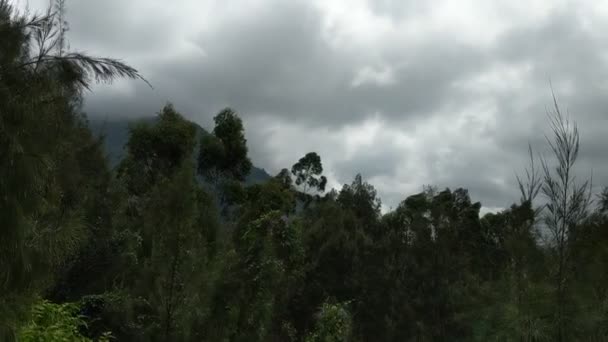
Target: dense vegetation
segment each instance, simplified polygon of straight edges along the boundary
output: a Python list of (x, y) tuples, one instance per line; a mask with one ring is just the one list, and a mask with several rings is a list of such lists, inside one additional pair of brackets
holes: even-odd
[(65, 51), (62, 0), (44, 17), (27, 17), (16, 14), (5, 0), (0, 3), (0, 340), (45, 341), (497, 341), (595, 341), (608, 340), (608, 191), (594, 200), (589, 183), (574, 182), (574, 166), (578, 152), (578, 130), (555, 108), (550, 124), (554, 134), (548, 141), (555, 155), (536, 164), (532, 152), (530, 167), (520, 180), (521, 200), (502, 212), (480, 216), (480, 203), (472, 201), (466, 189), (442, 190), (431, 187), (404, 199), (395, 210), (382, 215), (376, 190), (359, 175), (343, 189), (326, 191), (321, 158), (312, 151), (266, 182), (246, 186), (244, 182), (252, 167), (240, 117), (228, 108), (216, 115), (213, 132), (204, 135), (170, 105), (163, 107), (155, 120), (131, 126), (125, 155), (116, 168), (110, 168), (104, 149), (104, 139), (92, 134), (82, 110), (82, 96), (92, 80), (109, 81), (116, 77), (142, 78), (135, 69), (115, 60)]

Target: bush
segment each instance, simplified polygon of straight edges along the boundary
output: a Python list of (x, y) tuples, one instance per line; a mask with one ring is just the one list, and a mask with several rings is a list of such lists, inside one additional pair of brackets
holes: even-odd
[[(32, 316), (31, 321), (19, 330), (19, 341), (30, 342), (28, 341), (43, 342), (68, 341), (85, 342), (94, 341), (81, 334), (80, 329), (87, 326), (82, 315), (78, 315), (79, 307), (74, 303), (56, 304), (44, 300), (35, 305), (32, 309)], [(110, 341), (111, 337), (110, 333), (106, 332), (97, 340), (100, 342)]]

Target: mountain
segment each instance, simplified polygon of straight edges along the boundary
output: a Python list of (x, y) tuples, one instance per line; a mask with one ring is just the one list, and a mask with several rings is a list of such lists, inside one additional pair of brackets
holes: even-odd
[[(123, 157), (125, 153), (124, 147), (128, 141), (129, 135), (129, 124), (139, 121), (147, 121), (152, 122), (156, 119), (153, 116), (141, 119), (134, 120), (124, 119), (105, 119), (89, 118), (89, 126), (95, 135), (103, 135), (105, 144), (106, 151), (111, 167), (115, 167)], [(253, 166), (251, 171), (244, 182), (249, 185), (264, 182), (272, 177), (263, 169)], [(195, 123), (199, 136), (203, 134), (210, 134), (203, 128)]]

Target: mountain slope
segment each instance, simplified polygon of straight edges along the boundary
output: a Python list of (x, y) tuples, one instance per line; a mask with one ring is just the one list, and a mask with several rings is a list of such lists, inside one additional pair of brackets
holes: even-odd
[[(95, 135), (103, 135), (105, 144), (106, 151), (111, 167), (115, 167), (123, 157), (125, 153), (124, 147), (128, 141), (129, 135), (129, 124), (140, 120), (152, 122), (155, 118), (151, 117), (137, 120), (119, 119), (101, 119), (89, 118), (89, 126)], [(249, 185), (263, 182), (272, 177), (263, 169), (253, 166), (251, 171), (244, 182)], [(210, 134), (204, 129), (195, 123), (199, 132), (199, 136), (202, 134)]]

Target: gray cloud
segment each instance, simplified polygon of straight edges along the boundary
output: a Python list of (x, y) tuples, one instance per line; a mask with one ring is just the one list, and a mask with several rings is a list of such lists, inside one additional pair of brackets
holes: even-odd
[(399, 21), (412, 16), (419, 15), (423, 12), (427, 12), (430, 10), (431, 4), (424, 1), (410, 1), (388, 0), (379, 0), (375, 1), (371, 1), (369, 4), (370, 9), (376, 14), (383, 17), (388, 17), (395, 21)]
[(595, 184), (608, 184), (605, 147), (608, 102), (605, 97), (608, 54), (608, 11), (599, 10), (594, 2), (534, 2), (523, 8), (501, 0), (489, 8), (482, 0), (466, 7), (449, 9), (447, 1), (432, 6), (420, 1), (364, 0), (341, 3), (337, 0), (320, 2), (264, 0), (248, 2), (181, 1), (170, 4), (162, 1), (103, 1), (83, 0), (69, 2), (70, 37), (72, 48), (122, 58), (140, 69), (156, 88), (152, 90), (140, 83), (122, 81), (112, 86), (99, 86), (87, 99), (87, 110), (92, 116), (142, 116), (154, 114), (169, 99), (187, 116), (207, 127), (216, 111), (230, 105), (244, 117), (253, 163), (275, 172), (294, 163), (304, 153), (315, 150), (321, 154), (332, 185), (348, 184), (358, 171), (378, 188), (385, 204), (391, 207), (426, 184), (468, 188), (474, 200), (480, 200), (486, 207), (505, 207), (518, 198), (514, 174), (525, 167), (528, 142), (540, 153), (545, 151), (546, 111), (551, 105), (550, 80), (560, 102), (579, 124), (582, 136), (581, 177), (593, 171)]

